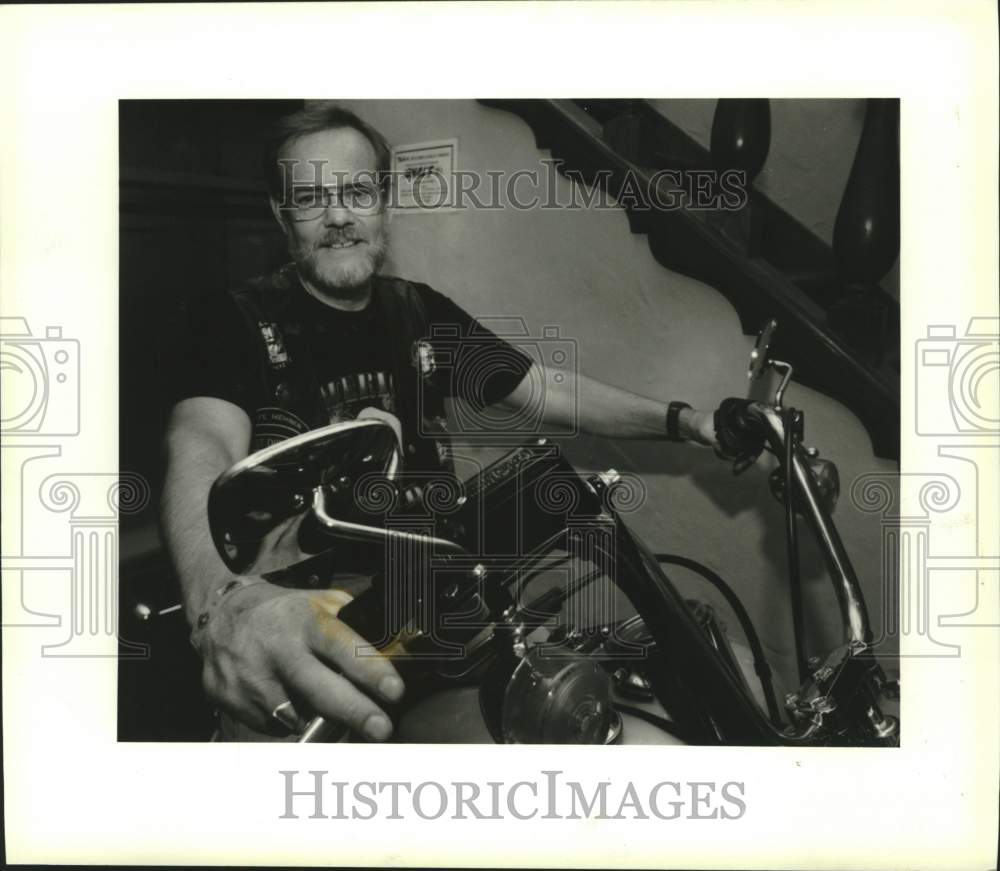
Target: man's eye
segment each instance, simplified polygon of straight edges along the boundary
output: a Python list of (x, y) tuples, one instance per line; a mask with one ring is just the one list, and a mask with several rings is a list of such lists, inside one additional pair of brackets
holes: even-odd
[(345, 198), (357, 207), (373, 207), (377, 202), (378, 193), (376, 187), (369, 185), (355, 185), (345, 190)]
[(292, 198), (293, 205), (299, 208), (311, 208), (322, 204), (322, 192), (314, 189), (303, 189), (294, 191)]

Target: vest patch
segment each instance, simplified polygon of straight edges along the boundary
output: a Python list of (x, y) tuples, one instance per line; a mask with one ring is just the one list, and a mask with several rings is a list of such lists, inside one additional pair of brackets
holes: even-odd
[(414, 367), (424, 379), (428, 379), (437, 369), (437, 362), (435, 358), (434, 349), (430, 342), (423, 340), (418, 340), (413, 342), (411, 349), (411, 362)]
[(290, 358), (281, 333), (276, 323), (265, 321), (258, 321), (258, 327), (266, 347), (270, 365), (276, 369), (287, 368)]

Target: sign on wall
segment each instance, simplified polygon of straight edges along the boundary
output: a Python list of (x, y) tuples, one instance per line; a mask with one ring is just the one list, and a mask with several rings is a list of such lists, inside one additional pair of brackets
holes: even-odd
[(434, 212), (455, 207), (454, 175), (457, 159), (457, 138), (398, 146), (392, 149), (391, 166), (395, 188), (393, 207), (404, 212)]

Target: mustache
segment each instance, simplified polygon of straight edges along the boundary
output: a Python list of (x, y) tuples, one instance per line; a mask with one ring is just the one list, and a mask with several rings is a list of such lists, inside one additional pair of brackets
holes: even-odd
[(363, 235), (351, 230), (333, 230), (324, 235), (316, 244), (316, 247), (324, 247), (336, 244), (341, 244), (346, 242), (361, 241), (367, 241)]

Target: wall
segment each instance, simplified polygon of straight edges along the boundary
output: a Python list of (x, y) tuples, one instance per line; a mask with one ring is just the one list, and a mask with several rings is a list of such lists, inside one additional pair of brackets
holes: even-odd
[[(203, 297), (222, 294), (236, 282), (272, 269), (288, 257), (284, 240), (270, 212), (261, 171), (261, 149), (269, 122), (299, 107), (302, 101), (192, 100), (123, 101), (119, 103), (120, 214), (119, 233), (119, 355), (124, 364), (119, 369), (120, 422), (119, 461), (123, 470), (143, 475), (157, 492), (162, 471), (160, 441), (170, 408), (174, 356), (187, 334), (186, 307), (198, 308)], [(142, 513), (122, 516), (123, 530), (148, 529), (155, 521), (156, 499)], [(124, 553), (139, 542), (132, 536), (122, 536)], [(141, 543), (156, 541), (151, 533)]]
[[(723, 397), (747, 395), (746, 366), (752, 340), (742, 334), (734, 308), (714, 289), (664, 269), (653, 260), (644, 236), (631, 234), (621, 211), (506, 210), (397, 215), (392, 223), (393, 257), (390, 267), (403, 276), (429, 283), (478, 316), (523, 316), (534, 336), (550, 324), (578, 342), (578, 365), (583, 372), (643, 394), (712, 409)], [(565, 446), (571, 459), (586, 469), (612, 468), (642, 474), (649, 500), (630, 522), (655, 550), (677, 553), (702, 561), (730, 582), (744, 601), (776, 666), (789, 676), (794, 672), (781, 506), (768, 495), (765, 462), (737, 478), (706, 449), (656, 442), (612, 442), (579, 436)], [(530, 128), (515, 116), (468, 101), (345, 101), (397, 145), (457, 136), (460, 169), (513, 171), (538, 166), (547, 153), (537, 150)], [(841, 405), (804, 387), (792, 386), (786, 399), (806, 412), (807, 443), (814, 443), (839, 466), (843, 493), (835, 518), (863, 581), (877, 634), (882, 623), (881, 533), (877, 519), (851, 506), (850, 485), (863, 472), (895, 473), (896, 464), (874, 458), (862, 424)], [(817, 555), (806, 537), (801, 550), (816, 653), (824, 653), (840, 640), (839, 612)], [(670, 574), (684, 588), (714, 603), (719, 601), (699, 583), (677, 571)], [(560, 202), (569, 200), (568, 181), (558, 177)]]

